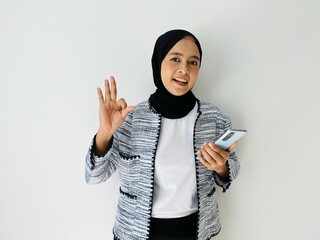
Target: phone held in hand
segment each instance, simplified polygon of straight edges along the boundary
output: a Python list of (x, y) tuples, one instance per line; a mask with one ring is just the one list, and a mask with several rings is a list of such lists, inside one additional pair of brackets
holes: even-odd
[(214, 143), (222, 149), (225, 150), (231, 146), (232, 144), (236, 142), (243, 136), (247, 133), (247, 131), (243, 129), (229, 129)]

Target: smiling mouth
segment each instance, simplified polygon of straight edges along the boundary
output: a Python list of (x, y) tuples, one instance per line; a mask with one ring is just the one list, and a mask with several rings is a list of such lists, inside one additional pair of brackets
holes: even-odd
[(186, 85), (188, 82), (188, 80), (180, 78), (173, 78), (173, 82), (174, 81), (180, 85)]

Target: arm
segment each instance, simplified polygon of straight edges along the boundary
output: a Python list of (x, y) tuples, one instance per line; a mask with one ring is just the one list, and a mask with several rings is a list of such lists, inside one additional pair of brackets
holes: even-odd
[(105, 99), (100, 88), (97, 89), (99, 103), (99, 115), (100, 125), (96, 135), (93, 140), (86, 157), (86, 181), (89, 183), (99, 183), (104, 181), (117, 169), (117, 155), (118, 149), (115, 131), (121, 126), (129, 112), (133, 110), (134, 106), (127, 106), (127, 105), (124, 99), (117, 100), (117, 92), (116, 83), (114, 77), (110, 77), (111, 83), (111, 88), (108, 80), (105, 80)]
[[(225, 151), (210, 141), (210, 143), (205, 142), (200, 149), (197, 154), (200, 161), (210, 170), (212, 170), (217, 184), (222, 187), (224, 192), (228, 189), (231, 183), (236, 177), (238, 174), (240, 167), (237, 157), (234, 150), (237, 143), (235, 143), (231, 146)], [(224, 128), (224, 130), (231, 128), (231, 122), (230, 118), (227, 118)]]
[(89, 149), (86, 156), (85, 175), (85, 179), (87, 183), (93, 184), (97, 184), (105, 181), (116, 171), (118, 164), (118, 148), (116, 143), (117, 141), (113, 138), (111, 139), (110, 143), (110, 148), (106, 153), (102, 155), (98, 155), (95, 153), (96, 139), (97, 136), (95, 135), (92, 141)]

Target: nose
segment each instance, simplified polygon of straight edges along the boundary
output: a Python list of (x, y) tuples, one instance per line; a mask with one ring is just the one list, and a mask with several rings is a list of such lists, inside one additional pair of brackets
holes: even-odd
[(187, 63), (181, 63), (179, 67), (179, 73), (184, 74), (189, 74), (189, 70), (188, 65)]

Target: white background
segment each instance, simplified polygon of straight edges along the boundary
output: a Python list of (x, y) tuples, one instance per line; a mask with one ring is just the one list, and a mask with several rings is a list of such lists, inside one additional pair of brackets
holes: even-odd
[(182, 28), (193, 32), (202, 44), (204, 54), (200, 77), (194, 91), (198, 98), (215, 103), (232, 117), (234, 127), (246, 127), (249, 133), (239, 142), (238, 153), (242, 168), (239, 176), (226, 194), (218, 193), (223, 228), (216, 240), (268, 240), (272, 239), (319, 240), (320, 192), (319, 124), (320, 120), (319, 94), (320, 30), (319, 0), (210, 0), (206, 1), (166, 0), (132, 0), (124, 1), (90, 0), (39, 1), (0, 0), (0, 161), (0, 240), (32, 239), (37, 240), (51, 240), (112, 239), (112, 230), (118, 194), (118, 174), (113, 175), (106, 183), (94, 186), (86, 184), (84, 178), (84, 159), (90, 142), (98, 127), (98, 104), (95, 87), (103, 85), (103, 80), (113, 73), (118, 81), (119, 95), (134, 105), (148, 98), (154, 90), (150, 60), (155, 40), (161, 33), (174, 28)]

